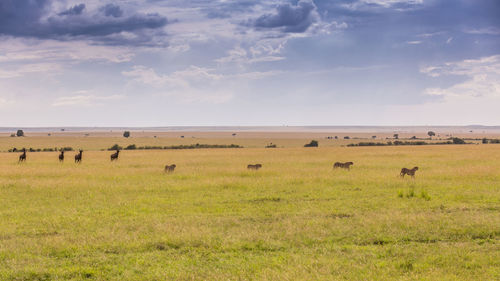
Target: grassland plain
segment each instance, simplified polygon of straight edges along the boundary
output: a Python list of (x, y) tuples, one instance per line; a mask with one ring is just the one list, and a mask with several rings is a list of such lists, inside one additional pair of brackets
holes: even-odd
[[(257, 148), (142, 151), (123, 151), (117, 163), (109, 163), (109, 152), (85, 151), (82, 165), (73, 164), (71, 152), (66, 163), (58, 163), (56, 152), (29, 153), (27, 163), (17, 164), (18, 153), (0, 153), (0, 280), (500, 280), (500, 145), (469, 145), (406, 147), (323, 147), (317, 148), (296, 147), (272, 149)], [(415, 180), (398, 177), (400, 168), (416, 166), (420, 167)], [(351, 172), (331, 169), (334, 161), (354, 161)], [(174, 174), (163, 174), (162, 167), (169, 162), (178, 164)], [(246, 171), (248, 163), (263, 163), (260, 171)], [(96, 144), (89, 141), (87, 148), (102, 148), (102, 143)], [(1, 143), (5, 148), (18, 145)], [(78, 147), (68, 141), (67, 146)]]

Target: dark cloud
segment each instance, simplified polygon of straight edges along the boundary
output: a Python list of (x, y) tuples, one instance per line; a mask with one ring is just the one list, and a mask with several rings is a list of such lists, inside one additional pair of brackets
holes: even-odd
[[(7, 35), (17, 37), (31, 37), (43, 39), (69, 40), (76, 39), (84, 39), (103, 44), (111, 43), (115, 45), (121, 44), (149, 44), (154, 41), (155, 31), (159, 34), (163, 35), (161, 28), (169, 23), (166, 17), (158, 14), (139, 14), (125, 15), (119, 6), (111, 4), (104, 6), (95, 14), (83, 14), (84, 4), (77, 5), (59, 14), (49, 15), (50, 0), (0, 0), (0, 35)], [(132, 34), (127, 36), (119, 35), (124, 31)], [(69, 15), (82, 15), (75, 18)]]
[(123, 11), (121, 10), (120, 6), (112, 4), (108, 4), (102, 8), (106, 16), (110, 16), (115, 17), (115, 18), (120, 17), (123, 15)]
[(83, 4), (76, 5), (69, 9), (63, 12), (59, 13), (60, 16), (69, 15), (78, 15), (82, 14), (82, 13), (85, 8), (85, 4), (81, 3)]
[(37, 1), (29, 0), (0, 0), (0, 34), (6, 34), (10, 35), (21, 34), (25, 32), (24, 30), (35, 25), (46, 11), (49, 0), (35, 0)]
[(105, 36), (126, 31), (131, 32), (143, 29), (155, 29), (165, 26), (168, 22), (166, 18), (161, 16), (158, 14), (149, 14), (143, 15), (139, 14), (137, 15), (110, 20), (103, 18), (98, 20), (85, 18), (83, 19), (70, 20), (54, 17), (48, 18), (48, 35), (77, 36)]
[(285, 32), (294, 33), (299, 33), (304, 32), (315, 22), (319, 20), (317, 16), (315, 4), (310, 0), (300, 0), (295, 6), (288, 3), (279, 5), (276, 9), (276, 13), (262, 15), (258, 18), (250, 22), (252, 26), (258, 29), (279, 29)]

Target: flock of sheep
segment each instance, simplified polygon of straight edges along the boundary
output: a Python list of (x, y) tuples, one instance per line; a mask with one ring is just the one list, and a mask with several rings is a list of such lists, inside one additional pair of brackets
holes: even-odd
[[(404, 168), (401, 169), (400, 176), (403, 177), (406, 175), (410, 175), (414, 179), (415, 173), (418, 169), (418, 167), (413, 167), (412, 169)], [(333, 164), (333, 169), (340, 168), (350, 170), (350, 167), (355, 163), (351, 162), (340, 163), (342, 162), (337, 162)], [(171, 173), (175, 171), (176, 165), (174, 164), (164, 166), (164, 171), (167, 173)], [(83, 150), (79, 150), (79, 151), (74, 157), (76, 163), (81, 163), (82, 160)], [(249, 164), (246, 169), (253, 170), (258, 170), (262, 168), (262, 164)], [(18, 163), (25, 162), (26, 160), (26, 150), (27, 149), (23, 148), (22, 153), (19, 157)], [(120, 150), (116, 150), (116, 152), (110, 155), (110, 161), (114, 161), (118, 160)], [(59, 156), (59, 162), (63, 162), (65, 157), (64, 150), (61, 150)]]

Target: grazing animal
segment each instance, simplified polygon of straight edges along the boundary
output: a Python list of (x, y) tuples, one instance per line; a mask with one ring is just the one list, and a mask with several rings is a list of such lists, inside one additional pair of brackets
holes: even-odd
[(411, 169), (406, 168), (402, 168), (400, 174), (401, 177), (405, 177), (403, 176), (408, 175), (412, 177), (413, 178), (415, 177), (415, 173), (418, 169), (418, 167), (415, 167)]
[(337, 163), (334, 163), (333, 168), (341, 168), (345, 169), (350, 170), (350, 166), (354, 165), (353, 164), (353, 162), (347, 162), (343, 163), (339, 162), (335, 162)]
[(26, 150), (24, 147), (22, 151), (24, 152), (19, 156), (19, 158), (18, 163), (23, 162), (27, 161), (26, 160)]
[(174, 172), (174, 171), (176, 167), (176, 165), (174, 164), (170, 165), (166, 165), (164, 169), (165, 172), (168, 173)]
[(111, 161), (118, 160), (118, 158), (120, 150), (118, 148), (115, 153), (111, 154), (110, 157)]
[(252, 165), (254, 164), (249, 164), (248, 166), (247, 164), (247, 169), (253, 170), (257, 170), (261, 168), (262, 166), (262, 164), (256, 164)]
[(75, 155), (75, 163), (81, 163), (82, 159), (82, 156), (83, 150), (79, 150), (79, 153)]
[(64, 161), (64, 150), (61, 150), (59, 156), (59, 161), (62, 162)]

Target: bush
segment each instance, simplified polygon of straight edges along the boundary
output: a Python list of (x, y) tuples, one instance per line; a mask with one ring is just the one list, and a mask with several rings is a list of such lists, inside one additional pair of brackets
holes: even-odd
[(457, 137), (455, 137), (452, 139), (454, 145), (455, 144), (463, 144), (467, 143), (462, 139)]
[(125, 150), (133, 150), (137, 149), (137, 148), (135, 144), (130, 144), (132, 145), (127, 145), (129, 146), (125, 147)]
[(130, 132), (129, 131), (125, 131), (123, 134), (124, 137), (126, 138), (130, 137)]
[(482, 141), (483, 144), (488, 144), (488, 139), (487, 138), (483, 138)]
[(19, 137), (23, 137), (24, 135), (24, 134), (23, 130), (17, 130), (16, 136)]
[(304, 147), (317, 147), (319, 146), (318, 141), (314, 140), (313, 140), (309, 143), (304, 145)]
[(107, 149), (109, 150), (120, 150), (123, 148), (117, 144), (116, 144), (111, 147)]
[(500, 140), (498, 139), (494, 139), (490, 140), (490, 143), (493, 144), (499, 144), (500, 142)]

